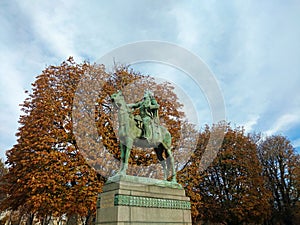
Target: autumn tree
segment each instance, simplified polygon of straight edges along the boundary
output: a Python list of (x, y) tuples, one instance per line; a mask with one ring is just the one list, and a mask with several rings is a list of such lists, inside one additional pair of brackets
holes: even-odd
[(4, 163), (3, 162), (1, 158), (0, 161), (0, 177), (2, 177), (5, 173), (6, 175), (7, 169), (8, 168), (6, 168)]
[(32, 85), (33, 91), (21, 106), (24, 113), (20, 118), (20, 127), (17, 134), (18, 142), (12, 149), (7, 152), (7, 162), (9, 166), (9, 172), (4, 178), (5, 186), (8, 196), (1, 205), (1, 209), (8, 209), (22, 211), (24, 215), (29, 215), (28, 220), (32, 221), (34, 217), (40, 218), (45, 223), (53, 216), (78, 214), (87, 218), (91, 217), (91, 211), (95, 210), (94, 202), (97, 196), (97, 193), (101, 191), (101, 180), (97, 175), (96, 171), (92, 169), (86, 164), (77, 147), (72, 132), (72, 101), (76, 86), (81, 76), (89, 65), (85, 63), (77, 65), (71, 57), (68, 61), (64, 62), (59, 66), (48, 66)]
[(289, 140), (285, 137), (280, 135), (274, 135), (267, 138), (261, 142), (258, 149), (259, 157), (263, 167), (263, 173), (267, 178), (267, 187), (272, 193), (272, 217), (270, 221), (273, 223), (296, 224), (296, 215), (299, 219), (300, 183), (300, 156), (295, 151)]
[[(0, 181), (2, 177), (7, 173), (7, 169), (4, 164), (1, 158), (0, 163)], [(4, 190), (1, 190), (1, 186), (2, 186), (0, 182), (0, 202), (5, 198), (5, 194)]]
[[(159, 114), (160, 124), (166, 126), (172, 136), (172, 145), (174, 149), (178, 149), (180, 139), (180, 132), (183, 126), (185, 117), (182, 111), (182, 105), (179, 101), (177, 96), (174, 92), (174, 87), (169, 83), (165, 82), (158, 85), (152, 77), (143, 75), (130, 69), (126, 66), (119, 65), (115, 68), (114, 73), (108, 75), (108, 76), (96, 78), (98, 75), (92, 68), (89, 72), (90, 75), (85, 78), (85, 82), (80, 84), (78, 90), (86, 90), (83, 92), (79, 91), (74, 104), (78, 110), (74, 110), (73, 112), (78, 120), (74, 121), (76, 135), (78, 144), (82, 145), (83, 153), (93, 167), (98, 169), (106, 177), (113, 175), (118, 170), (120, 157), (118, 133), (117, 111), (113, 106), (110, 97), (116, 90), (121, 90), (127, 103), (132, 103), (140, 101), (143, 97), (144, 91), (148, 89), (152, 91), (159, 105)], [(158, 163), (155, 155), (153, 149), (143, 149), (134, 147), (131, 152), (131, 156), (129, 160), (129, 174), (157, 178), (161, 178), (161, 174), (156, 174)], [(94, 124), (94, 106), (95, 108), (97, 129), (93, 129)], [(175, 154), (178, 158), (182, 152), (175, 150)], [(84, 134), (90, 133), (88, 137)], [(82, 108), (87, 109), (82, 112)], [(103, 151), (98, 150), (100, 147)]]
[(264, 181), (261, 175), (262, 171), (256, 152), (256, 145), (249, 136), (244, 133), (243, 129), (237, 128), (233, 129), (227, 124), (223, 142), (217, 156), (213, 161), (213, 163), (204, 170), (201, 169), (201, 159), (207, 147), (209, 138), (212, 134), (211, 130), (207, 127), (204, 131), (200, 133), (199, 143), (194, 154), (179, 175), (180, 181), (183, 183), (188, 194), (191, 198), (193, 209), (193, 221), (207, 221), (225, 224), (262, 223), (264, 218), (268, 216), (269, 211), (268, 202), (270, 194), (264, 187)]
[[(137, 73), (125, 66), (116, 66), (114, 73), (107, 73), (104, 66), (85, 62), (78, 65), (70, 58), (58, 66), (48, 66), (32, 85), (33, 89), (22, 105), (23, 114), (20, 118), (20, 127), (17, 134), (18, 140), (16, 145), (7, 152), (9, 171), (2, 179), (1, 187), (8, 195), (0, 205), (1, 210), (8, 209), (17, 210), (28, 219), (28, 224), (32, 223), (34, 218), (39, 218), (42, 224), (47, 224), (53, 216), (58, 217), (65, 215), (71, 220), (79, 216), (85, 219), (85, 224), (89, 224), (95, 212), (97, 194), (99, 193), (106, 178), (116, 172), (119, 156), (119, 144), (117, 134), (116, 112), (113, 108), (110, 99), (110, 95), (118, 90), (123, 90), (127, 102), (134, 102), (142, 98), (144, 89), (151, 89), (154, 93), (160, 106), (160, 120), (168, 129), (173, 137), (173, 145), (176, 152), (184, 116), (180, 104), (172, 86), (168, 83), (156, 84), (152, 78)], [(134, 175), (142, 175), (156, 177), (161, 175), (153, 173), (157, 167), (150, 169), (154, 165), (159, 165), (152, 150), (143, 151), (134, 147), (130, 161), (131, 165), (138, 165), (148, 169), (143, 170), (133, 166), (129, 172)]]

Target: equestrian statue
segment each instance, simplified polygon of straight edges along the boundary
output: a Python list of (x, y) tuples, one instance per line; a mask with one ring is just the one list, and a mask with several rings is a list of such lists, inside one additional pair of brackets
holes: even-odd
[[(176, 183), (176, 173), (174, 164), (174, 160), (171, 149), (171, 135), (165, 127), (160, 125), (158, 112), (159, 106), (152, 92), (147, 90), (145, 91), (143, 100), (133, 104), (127, 104), (121, 91), (119, 91), (111, 95), (111, 101), (118, 111), (119, 127), (118, 134), (120, 139), (121, 161), (121, 166), (118, 174), (125, 175), (128, 167), (128, 161), (133, 145), (140, 147), (150, 148), (154, 148), (156, 155), (162, 166), (164, 171), (164, 178), (166, 181), (169, 175), (169, 169), (172, 173), (171, 181)], [(140, 114), (134, 115), (133, 113), (134, 109), (139, 109)]]

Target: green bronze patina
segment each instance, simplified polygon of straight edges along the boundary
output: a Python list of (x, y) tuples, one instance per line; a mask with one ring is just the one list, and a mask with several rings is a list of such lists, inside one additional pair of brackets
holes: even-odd
[[(190, 210), (191, 206), (190, 201), (184, 200), (169, 199), (152, 197), (139, 196), (127, 195), (119, 194), (115, 194), (114, 197), (114, 203), (113, 201), (114, 206), (133, 206), (137, 207), (158, 208), (179, 209), (186, 210)], [(97, 208), (101, 208), (101, 198), (102, 197), (98, 196), (97, 203)]]
[(138, 207), (159, 208), (180, 209), (186, 210), (190, 210), (191, 206), (190, 201), (181, 200), (169, 199), (158, 198), (150, 197), (135, 196), (129, 195), (124, 195), (117, 194), (114, 198), (114, 205), (117, 206), (121, 205), (122, 206), (134, 206)]
[[(125, 175), (128, 167), (128, 161), (131, 149), (133, 145), (140, 147), (150, 148), (154, 148), (157, 156), (164, 170), (164, 179), (167, 180), (169, 169), (172, 173), (172, 182), (176, 182), (176, 173), (174, 164), (174, 160), (171, 149), (171, 135), (167, 129), (159, 124), (158, 111), (159, 106), (151, 92), (147, 91), (145, 93), (143, 101), (133, 104), (127, 104), (121, 91), (119, 91), (111, 96), (112, 103), (118, 110), (119, 128), (119, 132), (121, 156), (121, 166), (118, 174)], [(140, 108), (140, 115), (134, 116), (132, 112), (132, 108)], [(162, 156), (165, 151), (166, 159)]]
[(127, 175), (121, 174), (119, 173), (109, 178), (108, 179), (106, 183), (106, 184), (124, 182), (129, 183), (133, 183), (137, 184), (154, 186), (171, 188), (174, 189), (179, 189), (183, 190), (183, 188), (180, 183), (174, 182), (170, 182), (166, 180), (163, 180), (155, 179), (147, 177), (143, 177)]

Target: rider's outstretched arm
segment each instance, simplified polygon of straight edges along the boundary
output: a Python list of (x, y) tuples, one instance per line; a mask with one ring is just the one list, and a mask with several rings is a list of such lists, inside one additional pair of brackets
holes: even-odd
[(126, 105), (130, 108), (137, 108), (141, 106), (141, 103), (139, 102), (137, 103), (128, 104)]

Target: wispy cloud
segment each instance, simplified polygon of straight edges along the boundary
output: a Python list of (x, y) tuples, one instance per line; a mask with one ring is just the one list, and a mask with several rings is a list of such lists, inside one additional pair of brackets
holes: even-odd
[[(127, 43), (144, 40), (160, 40), (175, 43), (191, 51), (203, 59), (214, 73), (224, 94), (228, 121), (244, 126), (247, 131), (261, 131), (269, 134), (281, 132), (286, 133), (293, 132), (293, 140), (299, 140), (295, 130), (300, 130), (300, 94), (299, 90), (300, 74), (300, 28), (298, 24), (300, 8), (298, 1), (276, 2), (241, 1), (219, 2), (213, 1), (199, 2), (195, 0), (188, 3), (169, 1), (162, 2), (144, 1), (122, 1), (102, 2), (96, 1), (82, 2), (57, 0), (36, 2), (30, 1), (5, 1), (0, 2), (0, 22), (2, 30), (0, 35), (1, 85), (1, 149), (8, 149), (14, 144), (18, 117), (20, 113), (18, 105), (24, 100), (24, 89), (30, 89), (30, 84), (46, 65), (59, 63), (72, 54), (79, 63), (83, 60), (95, 61), (104, 54), (114, 48)], [(201, 123), (211, 122), (208, 108), (204, 95), (199, 97), (187, 94), (196, 107)], [(159, 73), (181, 85), (185, 82), (171, 70), (160, 68)], [(140, 71), (146, 74), (152, 71)]]
[(295, 115), (291, 114), (286, 114), (281, 116), (276, 120), (271, 128), (265, 132), (267, 136), (268, 135), (272, 135), (275, 134), (279, 132), (284, 132), (288, 129), (292, 127), (297, 126), (300, 122), (300, 116), (299, 114)]
[(300, 138), (293, 140), (292, 143), (295, 148), (300, 148)]
[(250, 116), (250, 119), (245, 121), (243, 124), (243, 126), (246, 132), (250, 132), (248, 133), (255, 131), (254, 128), (258, 121), (259, 117), (258, 115), (254, 115)]

